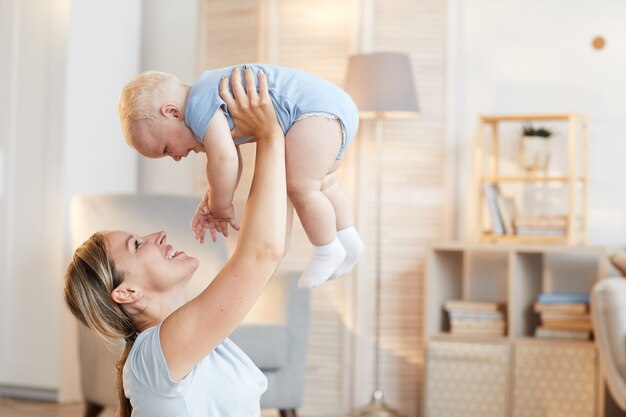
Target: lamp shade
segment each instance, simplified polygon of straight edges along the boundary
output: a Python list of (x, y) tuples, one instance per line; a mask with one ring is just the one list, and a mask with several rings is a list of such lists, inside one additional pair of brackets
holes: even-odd
[(351, 95), (359, 110), (362, 118), (413, 118), (418, 116), (419, 108), (416, 95), (410, 61), (407, 54), (393, 52), (378, 52), (374, 53), (354, 55), (349, 58), (349, 62), (345, 87), (346, 91)]

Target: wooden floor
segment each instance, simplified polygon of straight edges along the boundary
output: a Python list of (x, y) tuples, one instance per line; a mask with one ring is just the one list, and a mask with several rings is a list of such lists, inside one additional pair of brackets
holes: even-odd
[[(83, 404), (63, 404), (40, 402), (20, 400), (3, 397), (0, 397), (0, 417), (82, 417), (84, 410)], [(264, 410), (261, 417), (278, 417), (278, 412), (272, 410)], [(98, 417), (115, 417), (114, 411), (107, 409)]]
[[(5, 417), (83, 417), (84, 407), (82, 404), (61, 404), (31, 401), (19, 400), (2, 397), (0, 397), (0, 416)], [(106, 410), (98, 417), (114, 417), (114, 411)]]

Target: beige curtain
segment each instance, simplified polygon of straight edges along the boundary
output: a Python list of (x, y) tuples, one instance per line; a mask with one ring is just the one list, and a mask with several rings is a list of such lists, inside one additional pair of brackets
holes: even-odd
[[(438, 0), (316, 0), (204, 0), (201, 5), (200, 24), (200, 70), (242, 63), (263, 62), (300, 68), (319, 75), (343, 86), (348, 56), (353, 53), (385, 50), (406, 52), (411, 56), (422, 114), (418, 120), (389, 122), (384, 125), (383, 233), (382, 296), (382, 386), (388, 403), (408, 416), (420, 415), (423, 365), (422, 352), (422, 287), (424, 272), (424, 244), (444, 238), (446, 222), (450, 222), (446, 170), (444, 126), (446, 70), (446, 2)], [(373, 388), (373, 365), (372, 336), (376, 247), (375, 236), (376, 197), (373, 188), (376, 180), (373, 129), (368, 123), (362, 123), (359, 136), (348, 152), (340, 170), (342, 182), (352, 194), (359, 228), (366, 241), (366, 254), (352, 277), (334, 281), (312, 291), (311, 320), (305, 400), (301, 415), (338, 416), (367, 403)], [(311, 247), (296, 217), (290, 251), (281, 269), (302, 269), (311, 253)], [(252, 144), (243, 147), (245, 169), (236, 198), (236, 210), (242, 211), (249, 187), (254, 151)]]

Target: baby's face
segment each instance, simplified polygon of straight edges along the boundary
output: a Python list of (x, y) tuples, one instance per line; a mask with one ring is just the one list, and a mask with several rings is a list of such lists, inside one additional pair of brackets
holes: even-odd
[(202, 144), (197, 141), (190, 130), (184, 122), (168, 119), (163, 119), (159, 121), (149, 120), (144, 120), (138, 121), (134, 127), (133, 143), (136, 149), (141, 155), (151, 158), (159, 158), (168, 156), (178, 162), (192, 151), (196, 152), (203, 152)]

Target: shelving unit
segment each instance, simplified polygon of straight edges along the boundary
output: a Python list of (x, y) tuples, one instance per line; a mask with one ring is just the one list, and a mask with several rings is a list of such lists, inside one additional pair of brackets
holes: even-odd
[[(477, 237), (479, 241), (525, 243), (584, 243), (586, 239), (587, 217), (588, 140), (588, 124), (586, 116), (574, 114), (531, 114), (527, 115), (483, 115), (478, 118), (477, 136), (475, 152), (475, 189), (477, 197)], [(495, 234), (486, 215), (484, 184), (492, 184), (501, 188), (517, 186), (516, 193), (516, 200), (520, 200), (524, 189), (531, 185), (542, 186), (548, 200), (555, 193), (555, 189), (564, 187), (567, 197), (560, 214), (566, 218), (566, 229), (564, 234), (556, 236), (544, 235), (521, 235), (514, 233)], [(514, 126), (517, 132), (521, 132), (522, 124), (528, 122), (541, 122), (564, 126), (568, 134), (548, 140), (554, 145), (553, 154), (564, 158), (560, 166), (554, 166), (546, 172), (537, 172), (529, 173), (522, 169), (517, 162), (520, 152), (517, 142), (520, 138), (521, 134), (508, 134), (506, 141), (502, 133), (503, 125)], [(535, 204), (535, 209), (541, 205)]]
[[(425, 407), (424, 416), (431, 417), (456, 415), (471, 417), (505, 416), (518, 417), (545, 415), (604, 417), (604, 391), (593, 341), (533, 338), (535, 328), (539, 325), (539, 316), (532, 308), (540, 293), (563, 293), (588, 294), (593, 286), (604, 275), (605, 250), (599, 247), (550, 245), (461, 243), (452, 242), (434, 245), (429, 249), (424, 299), (426, 303), (424, 327), (426, 360)], [(449, 321), (443, 305), (450, 300), (506, 302), (506, 332), (504, 336), (457, 336), (449, 333)]]

